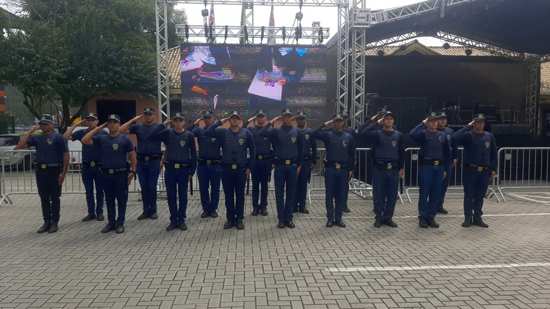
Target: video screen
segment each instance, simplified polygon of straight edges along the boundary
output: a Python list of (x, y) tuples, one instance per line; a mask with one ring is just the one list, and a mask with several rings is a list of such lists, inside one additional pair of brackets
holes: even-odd
[(252, 114), (261, 109), (272, 116), (279, 113), (284, 108), (289, 108), (296, 112), (303, 111), (314, 117), (323, 117), (327, 104), (327, 51), (324, 47), (282, 46), (201, 45), (188, 45), (181, 45), (181, 64), (182, 98), (183, 108), (194, 110), (203, 110), (226, 111), (237, 110), (246, 114)]

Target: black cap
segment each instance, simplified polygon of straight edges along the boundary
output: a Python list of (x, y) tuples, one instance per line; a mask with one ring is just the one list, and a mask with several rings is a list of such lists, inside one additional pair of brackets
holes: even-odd
[(40, 119), (39, 122), (39, 124), (54, 124), (55, 122), (53, 116), (49, 114), (43, 114)]
[(439, 118), (439, 114), (435, 112), (431, 112), (428, 116), (428, 118), (427, 116), (428, 120), (435, 120)]
[(299, 112), (296, 118), (299, 119), (304, 119), (308, 116), (302, 111), (300, 112)]
[(146, 108), (145, 108), (143, 113), (147, 115), (151, 115), (154, 114), (155, 110), (156, 109), (148, 107)]
[(96, 120), (98, 119), (97, 115), (93, 113), (91, 113), (87, 114), (84, 118), (87, 120), (91, 120), (90, 119)]
[(177, 120), (175, 119), (185, 120), (185, 119), (184, 115), (180, 113), (176, 113), (172, 118), (172, 119)]
[(202, 116), (203, 119), (207, 119), (212, 117), (212, 113), (209, 111), (205, 111)]
[(485, 121), (486, 119), (485, 115), (481, 113), (480, 114), (476, 114), (473, 119), (475, 121)]
[(293, 114), (290, 109), (287, 108), (283, 110), (281, 114), (283, 116), (288, 115), (292, 116)]
[(257, 111), (256, 115), (257, 117), (266, 116), (266, 115), (263, 110), (262, 111), (261, 109)]
[(439, 119), (443, 118), (447, 118), (447, 116), (445, 112), (441, 112), (438, 114), (438, 118), (441, 118)]
[(240, 114), (237, 112), (237, 111), (233, 111), (229, 116), (229, 118), (238, 117), (240, 120), (241, 118)]
[(384, 118), (390, 116), (395, 119), (395, 114), (390, 111), (385, 111), (383, 114), (383, 116)]
[(120, 119), (118, 115), (114, 114), (112, 114), (108, 116), (107, 121), (107, 122), (111, 122), (112, 121), (120, 123)]
[(345, 119), (344, 116), (340, 114), (336, 114), (333, 118), (333, 121), (343, 121)]

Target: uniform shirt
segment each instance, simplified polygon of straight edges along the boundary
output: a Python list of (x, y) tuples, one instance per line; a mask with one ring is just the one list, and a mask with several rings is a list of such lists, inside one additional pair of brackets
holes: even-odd
[(303, 159), (306, 161), (317, 161), (318, 157), (316, 140), (313, 138), (313, 134), (314, 130), (310, 128), (303, 128), (305, 129), (300, 129), (300, 132), (303, 137), (303, 150), (302, 148)]
[(345, 131), (339, 131), (332, 129), (322, 128), (314, 131), (313, 136), (314, 138), (322, 141), (326, 148), (326, 162), (334, 163), (332, 162), (343, 164), (349, 170), (354, 170), (355, 150), (355, 142), (353, 136), (349, 133)]
[(128, 168), (128, 158), (127, 160), (128, 153), (134, 150), (134, 146), (129, 138), (126, 134), (119, 134), (114, 137), (108, 134), (103, 134), (93, 136), (93, 143), (99, 150), (101, 160), (102, 168), (114, 169)]
[(360, 129), (359, 134), (365, 137), (368, 144), (372, 146), (374, 151), (374, 159), (377, 164), (396, 163), (399, 169), (403, 169), (404, 155), (404, 138), (402, 133), (396, 130), (390, 131), (384, 131), (381, 125), (375, 123), (371, 123)]
[(469, 126), (459, 130), (452, 136), (457, 145), (464, 145), (464, 151), (463, 160), (466, 165), (471, 164), (478, 166), (487, 167), (496, 172), (497, 167), (497, 150), (495, 138), (492, 134), (486, 131), (480, 134), (474, 133)]
[(131, 134), (135, 134), (137, 138), (138, 145), (137, 146), (137, 153), (143, 155), (161, 155), (161, 142), (158, 138), (158, 134), (166, 127), (162, 124), (153, 124), (149, 125), (141, 124), (135, 124), (130, 127), (129, 132)]
[(248, 129), (240, 128), (238, 132), (234, 132), (231, 130), (226, 128), (220, 127), (221, 123), (217, 122), (207, 130), (206, 135), (218, 138), (221, 141), (223, 154), (222, 161), (225, 164), (237, 164), (242, 167), (250, 168), (253, 164), (255, 156), (255, 148), (253, 135)]
[(68, 152), (68, 145), (66, 140), (59, 133), (53, 132), (49, 134), (43, 134), (34, 135), (30, 136), (26, 143), (30, 147), (36, 147), (35, 161), (40, 164), (62, 164), (63, 162), (64, 154)]
[(159, 135), (159, 139), (164, 143), (166, 148), (165, 153), (165, 161), (178, 163), (191, 164), (193, 169), (196, 165), (197, 156), (193, 133), (187, 130), (179, 133), (170, 128), (162, 131)]
[(454, 130), (448, 127), (446, 127), (442, 129), (439, 130), (444, 133), (446, 137), (450, 147), (451, 148), (449, 164), (452, 162), (450, 161), (457, 159), (458, 155), (458, 149), (454, 142), (452, 137), (454, 133)]
[(427, 130), (426, 126), (422, 123), (416, 127), (411, 130), (410, 135), (413, 140), (420, 146), (420, 151), (419, 155), (422, 160), (432, 160), (445, 161), (449, 160), (451, 151), (450, 144), (444, 132), (438, 131), (432, 132)]
[[(99, 149), (92, 144), (88, 145), (89, 144), (82, 144), (82, 162), (86, 163), (90, 163), (91, 161), (98, 162), (100, 161), (100, 154)], [(72, 141), (77, 141), (77, 140), (81, 142), (82, 138), (89, 132), (92, 130), (88, 129), (83, 129), (78, 131), (77, 131), (72, 134)], [(108, 134), (104, 131), (100, 131), (95, 135), (103, 135)]]
[(284, 161), (289, 160), (301, 164), (303, 157), (302, 151), (303, 149), (303, 136), (298, 129), (291, 126), (284, 126), (284, 125), (279, 128), (267, 127), (262, 130), (260, 134), (263, 136), (268, 137), (274, 150), (274, 155), (276, 160)]
[(249, 130), (252, 134), (254, 139), (254, 143), (256, 148), (256, 153), (257, 155), (261, 155), (265, 157), (267, 156), (268, 157), (273, 155), (273, 151), (271, 145), (271, 141), (270, 143), (269, 137), (261, 135), (261, 131), (265, 128), (263, 127), (251, 127), (253, 128), (249, 128)]
[(204, 160), (221, 160), (221, 141), (215, 136), (210, 136), (206, 135), (206, 130), (209, 128), (201, 128), (196, 126), (191, 130), (196, 137), (198, 142), (199, 148), (199, 159)]

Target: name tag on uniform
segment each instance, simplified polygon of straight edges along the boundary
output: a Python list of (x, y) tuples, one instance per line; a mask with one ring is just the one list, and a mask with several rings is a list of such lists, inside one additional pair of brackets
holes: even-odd
[(440, 161), (433, 161), (433, 165), (435, 166), (439, 166), (440, 165)]
[(150, 159), (150, 157), (149, 156), (145, 156), (145, 161), (149, 161)]
[(175, 169), (180, 169), (181, 165), (179, 163), (175, 163), (174, 166)]
[(40, 167), (42, 169), (46, 169), (47, 167), (47, 165), (45, 164), (41, 164)]
[(392, 163), (387, 163), (386, 167), (388, 169), (386, 170), (391, 170), (393, 168)]
[(212, 163), (212, 161), (210, 160), (205, 161), (207, 162), (207, 165), (211, 165)]
[(341, 164), (337, 163), (335, 163), (335, 168), (339, 170), (340, 168), (341, 170)]
[(95, 161), (91, 161), (90, 164), (91, 167), (95, 167), (96, 165)]
[(110, 175), (114, 174), (114, 169), (109, 169), (108, 172)]
[(232, 164), (231, 167), (232, 170), (237, 170), (237, 166), (238, 168), (237, 164)]
[(481, 172), (485, 169), (481, 166), (478, 166), (477, 169), (478, 172)]
[(285, 165), (290, 165), (291, 164), (291, 160), (285, 160)]

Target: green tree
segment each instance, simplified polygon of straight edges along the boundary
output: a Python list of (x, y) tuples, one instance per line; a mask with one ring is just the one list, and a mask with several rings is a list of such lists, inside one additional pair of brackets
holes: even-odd
[[(135, 92), (145, 94), (154, 94), (156, 88), (155, 77), (156, 59), (155, 55), (154, 8), (151, 0), (25, 0), (21, 4), (26, 15), (19, 19), (17, 27), (21, 31), (14, 31), (0, 39), (0, 80), (14, 85), (23, 94), (25, 106), (35, 115), (39, 115), (47, 104), (56, 102), (63, 116), (62, 127), (66, 127), (74, 118), (78, 117), (88, 100), (96, 95), (106, 95), (119, 92)], [(70, 115), (71, 107), (78, 111)]]

